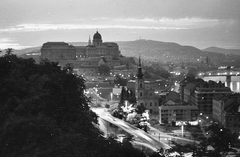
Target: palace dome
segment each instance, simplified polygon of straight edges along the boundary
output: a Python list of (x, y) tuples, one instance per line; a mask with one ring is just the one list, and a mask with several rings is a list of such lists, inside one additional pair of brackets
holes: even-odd
[(98, 31), (94, 34), (93, 39), (94, 40), (102, 40), (101, 34), (99, 33), (98, 32)]

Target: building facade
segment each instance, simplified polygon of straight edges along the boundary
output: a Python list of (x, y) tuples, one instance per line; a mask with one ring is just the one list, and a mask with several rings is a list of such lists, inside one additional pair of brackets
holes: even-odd
[(170, 123), (180, 121), (186, 122), (187, 121), (196, 121), (198, 117), (198, 110), (197, 106), (190, 105), (184, 104), (181, 102), (176, 102), (169, 100), (169, 101), (159, 107), (159, 122), (160, 124), (165, 123)]
[(119, 57), (120, 55), (120, 53), (119, 48), (117, 43), (111, 42), (102, 42), (102, 38), (101, 34), (97, 31), (94, 35), (93, 37), (92, 44), (90, 41), (86, 49), (86, 57), (99, 57), (104, 56)]
[(233, 92), (227, 87), (206, 87), (208, 88), (202, 87), (197, 87), (194, 92), (193, 99), (193, 104), (196, 106), (198, 106), (199, 112), (200, 113), (207, 115), (212, 115), (213, 111), (213, 105), (212, 107), (213, 102), (213, 100), (212, 102), (214, 96), (220, 94), (229, 94)]
[(141, 105), (145, 106), (148, 111), (149, 109), (150, 119), (153, 119), (158, 120), (159, 118), (159, 109), (158, 111), (159, 103), (159, 96), (154, 93), (154, 89), (149, 86), (146, 86), (144, 76), (142, 72), (141, 61), (139, 57), (139, 64), (136, 81), (135, 82), (135, 94), (137, 102), (137, 105)]
[(240, 122), (239, 124), (240, 118), (240, 94), (238, 93), (234, 93), (236, 94), (222, 95), (218, 96), (214, 98), (213, 103), (213, 118), (219, 122), (222, 126), (232, 131), (233, 132), (240, 133)]
[(67, 44), (69, 43), (61, 42), (48, 42), (43, 44), (41, 48), (41, 59), (47, 59), (54, 62), (58, 62), (60, 66), (64, 67), (67, 63), (72, 65), (74, 69), (81, 69), (77, 71), (82, 71), (83, 73), (88, 74), (91, 76), (98, 73), (98, 69), (99, 65), (102, 65), (102, 60), (106, 60), (105, 64), (111, 68), (113, 68), (116, 66), (120, 66), (120, 58), (119, 60), (120, 52), (117, 43), (111, 42), (102, 42), (102, 37), (101, 35), (98, 31), (94, 34), (92, 42), (89, 37), (88, 45), (86, 46), (74, 46)]
[(41, 48), (41, 58), (44, 59), (49, 59), (51, 61), (59, 62), (61, 60), (75, 60), (76, 58), (76, 48), (74, 46), (67, 44), (69, 43), (61, 42), (47, 42), (46, 44), (45, 42)]
[(225, 86), (223, 83), (219, 82), (219, 83), (212, 81), (210, 81), (206, 82), (201, 79), (197, 79), (195, 82), (189, 83), (184, 86), (182, 91), (185, 92), (180, 95), (184, 95), (183, 97), (185, 102), (187, 102), (190, 104), (198, 107), (199, 113), (201, 113), (205, 115), (212, 115), (213, 111), (213, 97), (220, 94), (231, 94), (232, 92), (230, 88)]

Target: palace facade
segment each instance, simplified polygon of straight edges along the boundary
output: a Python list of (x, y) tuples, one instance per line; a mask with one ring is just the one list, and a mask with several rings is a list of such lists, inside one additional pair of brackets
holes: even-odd
[(74, 46), (64, 42), (48, 42), (43, 44), (41, 50), (41, 59), (45, 58), (51, 60), (49, 61), (54, 61), (59, 62), (62, 60), (75, 60), (79, 58), (89, 58), (104, 57), (108, 60), (111, 60), (120, 56), (120, 53), (119, 48), (117, 43), (113, 42), (102, 42), (102, 38), (101, 34), (97, 31), (93, 36), (93, 40), (91, 41), (89, 37), (88, 45), (86, 46)]

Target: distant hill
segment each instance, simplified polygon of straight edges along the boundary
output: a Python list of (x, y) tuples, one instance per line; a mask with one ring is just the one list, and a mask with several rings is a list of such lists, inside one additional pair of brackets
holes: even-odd
[(171, 62), (175, 63), (188, 62), (198, 62), (205, 61), (206, 57), (208, 56), (212, 62), (218, 64), (219, 62), (226, 61), (232, 61), (236, 59), (240, 60), (240, 56), (235, 57), (233, 56), (227, 56), (227, 57), (223, 54), (221, 54), (213, 52), (203, 51), (194, 47), (190, 46), (185, 46), (175, 43), (168, 42), (164, 42), (149, 40), (137, 40), (135, 41), (124, 41), (118, 42), (121, 53), (125, 56), (138, 56), (139, 54), (145, 59), (151, 61), (159, 62), (164, 63)]
[(20, 56), (27, 54), (27, 53), (40, 52), (41, 47), (30, 47), (32, 48), (28, 48), (19, 50), (13, 50), (13, 54), (17, 54), (15, 55)]
[[(137, 57), (140, 55), (144, 60), (148, 61), (152, 61), (162, 63), (169, 63), (196, 62), (205, 62), (207, 57), (210, 59), (211, 63), (216, 64), (224, 62), (235, 62), (240, 63), (240, 54), (239, 50), (231, 50), (232, 52), (235, 51), (234, 53), (230, 53), (226, 55), (220, 52), (226, 52), (227, 49), (215, 48), (213, 47), (202, 50), (196, 48), (191, 46), (185, 46), (175, 43), (169, 42), (165, 42), (149, 40), (137, 40), (133, 41), (117, 41), (120, 50), (122, 55), (128, 57)], [(40, 47), (33, 47), (29, 48), (20, 50), (14, 50), (14, 52), (12, 53), (22, 56), (25, 54), (33, 52), (40, 52)], [(86, 46), (88, 42), (67, 42), (70, 44), (76, 46)]]
[(240, 49), (227, 49), (216, 47), (209, 47), (207, 48), (202, 50), (204, 51), (213, 52), (227, 54), (231, 54), (240, 55)]

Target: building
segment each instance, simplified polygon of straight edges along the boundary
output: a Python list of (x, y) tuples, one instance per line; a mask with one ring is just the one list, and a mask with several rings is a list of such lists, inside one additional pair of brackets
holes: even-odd
[(213, 81), (209, 81), (207, 85), (206, 83), (206, 86), (197, 86), (194, 92), (193, 99), (193, 104), (197, 106), (198, 106), (199, 112), (200, 113), (207, 115), (212, 115), (212, 109), (213, 111), (212, 104), (212, 100), (215, 95), (222, 94), (228, 94), (232, 93), (231, 89), (229, 87), (225, 87), (224, 85), (220, 83), (220, 84)]
[(98, 66), (105, 64), (112, 68), (116, 66), (120, 66), (121, 65), (119, 57), (120, 57), (120, 53), (117, 43), (111, 42), (104, 42), (103, 43), (101, 34), (97, 31), (94, 35), (93, 38), (92, 43), (89, 36), (88, 46), (74, 46), (67, 44), (69, 43), (61, 42), (48, 42), (43, 44), (41, 50), (41, 58), (43, 59), (47, 59), (51, 61), (58, 62), (60, 66), (64, 67), (67, 63), (72, 65), (74, 69), (80, 69), (76, 71), (83, 72), (84, 74), (88, 74), (91, 76), (98, 73)]
[(213, 118), (219, 122), (222, 126), (232, 131), (233, 132), (239, 133), (240, 131), (240, 122), (239, 124), (240, 118), (240, 94), (238, 93), (234, 93), (236, 94), (223, 95), (219, 95), (213, 98)]
[(178, 93), (174, 91), (166, 91), (168, 92), (163, 92), (159, 93), (159, 97), (161, 100), (161, 104), (170, 100), (176, 102), (181, 101), (180, 98), (180, 97), (179, 93)]
[(223, 83), (219, 82), (219, 83), (212, 81), (211, 80), (207, 82), (201, 79), (197, 79), (190, 83), (185, 83), (187, 84), (183, 86), (182, 85), (181, 90), (183, 93), (180, 94), (183, 95), (184, 101), (189, 103), (190, 105), (194, 105), (198, 107), (199, 113), (201, 113), (205, 115), (212, 115), (213, 109), (213, 104), (212, 106), (213, 101), (212, 101), (214, 96), (221, 94), (231, 94), (232, 92), (230, 88), (225, 86)]
[(61, 60), (75, 60), (76, 58), (76, 48), (74, 46), (67, 44), (69, 43), (61, 42), (47, 42), (46, 44), (45, 42), (41, 48), (41, 58), (44, 59), (49, 59), (51, 61), (59, 62)]
[[(145, 88), (147, 89), (151, 89), (155, 91), (154, 92), (155, 94), (159, 94), (161, 90), (162, 92), (166, 87), (166, 81), (164, 80), (156, 80), (152, 81), (146, 80), (144, 79)], [(123, 75), (123, 76), (128, 77), (134, 77), (134, 74), (133, 76), (134, 71), (132, 70), (124, 70), (120, 71), (116, 71), (116, 73), (124, 74)], [(129, 80), (127, 83), (127, 88), (135, 92), (135, 88), (136, 80)], [(160, 96), (159, 97), (160, 99)]]
[(170, 100), (168, 101), (159, 107), (159, 123), (170, 123), (174, 122), (175, 123), (179, 121), (185, 122), (188, 121), (196, 121), (198, 117), (198, 110), (197, 106), (189, 105), (185, 103), (184, 105), (181, 101), (175, 102), (171, 100)]
[(86, 58), (86, 46), (74, 46), (76, 49), (76, 57), (79, 58)]
[(120, 55), (120, 53), (119, 48), (117, 43), (111, 42), (102, 42), (102, 38), (101, 34), (97, 31), (94, 35), (93, 37), (92, 44), (90, 41), (86, 49), (86, 57), (99, 57), (103, 56), (107, 57), (108, 56), (115, 57), (119, 57)]
[(145, 83), (144, 75), (143, 74), (142, 70), (140, 56), (139, 58), (139, 64), (136, 81), (135, 82), (135, 94), (137, 102), (137, 105), (141, 105), (145, 106), (147, 110), (149, 110), (150, 115), (150, 119), (154, 119), (158, 120), (159, 116), (159, 108), (158, 110), (159, 104), (159, 99), (158, 95), (154, 93), (154, 89), (150, 86), (146, 84)]

